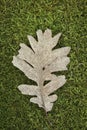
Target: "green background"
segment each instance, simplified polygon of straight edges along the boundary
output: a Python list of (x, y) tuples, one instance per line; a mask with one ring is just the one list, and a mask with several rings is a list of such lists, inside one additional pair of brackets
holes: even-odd
[[(86, 41), (87, 35), (87, 0), (0, 0), (0, 34), (1, 32), (0, 41), (0, 130), (86, 130), (87, 126), (87, 110), (86, 112), (87, 104), (87, 75), (87, 39)], [(48, 113), (48, 116), (46, 116), (44, 110), (39, 108), (38, 106), (34, 104), (29, 102), (30, 97), (21, 94), (17, 88), (18, 85), (26, 83), (27, 84), (32, 84), (33, 82), (28, 79), (23, 73), (12, 65), (12, 57), (18, 53), (19, 46), (20, 42), (27, 44), (29, 44), (27, 39), (27, 35), (30, 34), (36, 38), (36, 33), (37, 29), (42, 29), (43, 31), (48, 28), (52, 29), (53, 36), (57, 34), (58, 32), (62, 32), (62, 36), (59, 41), (58, 47), (66, 46), (70, 46), (71, 48), (70, 54), (69, 54), (71, 62), (68, 66), (68, 71), (59, 73), (66, 75), (67, 83), (63, 87), (59, 89), (56, 93), (58, 95), (58, 99), (55, 103), (52, 111)]]

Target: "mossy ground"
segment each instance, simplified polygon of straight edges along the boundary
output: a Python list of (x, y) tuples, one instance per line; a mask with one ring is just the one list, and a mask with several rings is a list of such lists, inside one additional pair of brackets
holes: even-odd
[[(87, 14), (86, 16), (87, 10), (87, 0), (0, 0), (0, 28), (1, 32), (0, 41), (0, 50), (1, 48), (0, 55), (1, 59), (0, 60), (0, 130), (86, 130), (87, 126), (87, 121), (86, 123), (87, 115), (87, 104), (86, 100), (87, 96), (86, 97), (87, 91), (87, 34)], [(35, 33), (37, 29), (42, 29), (43, 31), (47, 28), (51, 28), (54, 36), (57, 32), (62, 32), (62, 36), (59, 42), (58, 47), (67, 46), (71, 46), (70, 58), (71, 62), (68, 66), (69, 70), (67, 72), (63, 72), (67, 78), (67, 83), (55, 93), (58, 95), (58, 100), (56, 101), (52, 110), (48, 115), (48, 119), (50, 123), (48, 123), (47, 118), (43, 110), (39, 108), (34, 104), (29, 102), (30, 97), (22, 95), (18, 90), (17, 86), (23, 83), (31, 84), (31, 81), (19, 70), (12, 65), (12, 57), (17, 54), (19, 47), (20, 42), (25, 42), (23, 43), (29, 44), (27, 39), (27, 35), (30, 34), (36, 37), (36, 33)]]

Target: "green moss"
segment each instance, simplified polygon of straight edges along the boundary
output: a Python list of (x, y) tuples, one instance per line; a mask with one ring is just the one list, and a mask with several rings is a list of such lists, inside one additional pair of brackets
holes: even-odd
[[(1, 34), (0, 41), (0, 50), (1, 48), (0, 55), (1, 59), (0, 60), (0, 130), (86, 130), (87, 126), (86, 118), (87, 114), (86, 107), (87, 105), (86, 101), (87, 88), (87, 40), (86, 42), (87, 34), (87, 18), (86, 14), (87, 10), (87, 1), (85, 0), (52, 0), (54, 1), (48, 0), (0, 0), (0, 30)], [(63, 73), (67, 78), (67, 83), (61, 88), (56, 92), (58, 96), (58, 100), (56, 101), (52, 111), (48, 115), (48, 120), (45, 115), (44, 111), (36, 105), (29, 102), (30, 97), (22, 95), (18, 90), (17, 86), (23, 83), (32, 83), (23, 73), (12, 65), (12, 56), (17, 54), (19, 47), (20, 41), (28, 44), (27, 35), (30, 34), (36, 37), (35, 31), (38, 29), (42, 29), (43, 31), (47, 28), (52, 29), (54, 35), (59, 32), (62, 32), (62, 36), (59, 42), (58, 47), (67, 46), (71, 46), (70, 57), (71, 61), (68, 67), (69, 71)]]

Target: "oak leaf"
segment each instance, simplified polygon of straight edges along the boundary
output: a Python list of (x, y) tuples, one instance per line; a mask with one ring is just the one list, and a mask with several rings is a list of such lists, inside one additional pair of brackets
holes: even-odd
[[(12, 60), (13, 65), (20, 69), (29, 79), (33, 80), (38, 84), (36, 85), (29, 85), (23, 84), (18, 86), (18, 88), (21, 92), (21, 93), (25, 95), (28, 95), (35, 96), (31, 98), (30, 101), (31, 102), (38, 104), (38, 106), (44, 108), (45, 111), (47, 112), (52, 110), (53, 104), (57, 99), (57, 95), (52, 93), (55, 91), (65, 84), (66, 80), (64, 75), (58, 76), (57, 76), (52, 72), (64, 71), (62, 70), (67, 70), (67, 65), (70, 61), (68, 56), (67, 58), (67, 56), (70, 50), (70, 47), (63, 47), (58, 49), (54, 49), (55, 45), (56, 46), (61, 35), (61, 33), (59, 33), (53, 37), (52, 38), (52, 33), (50, 29), (46, 29), (44, 33), (40, 30), (36, 31), (38, 40), (37, 42), (32, 36), (28, 35), (28, 37), (30, 44), (31, 47), (28, 47), (28, 46), (24, 44), (20, 44), (21, 49), (20, 47), (19, 53), (18, 55), (13, 57), (13, 62)], [(43, 84), (47, 81), (50, 81), (45, 84)]]

